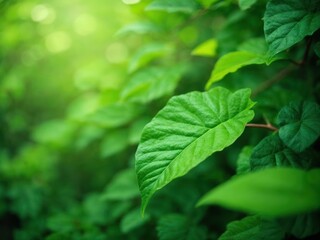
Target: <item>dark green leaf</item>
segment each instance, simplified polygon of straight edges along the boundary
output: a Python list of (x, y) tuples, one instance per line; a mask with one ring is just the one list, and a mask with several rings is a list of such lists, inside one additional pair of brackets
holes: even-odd
[(149, 219), (149, 216), (147, 215), (143, 217), (142, 217), (140, 213), (140, 209), (135, 209), (131, 211), (123, 217), (120, 224), (121, 230), (123, 233), (127, 233), (141, 226), (146, 223)]
[(266, 137), (262, 140), (253, 150), (250, 160), (251, 169), (255, 170), (263, 168), (278, 166), (285, 166), (306, 169), (310, 167), (311, 163), (311, 158), (308, 153), (297, 153), (293, 151), (289, 148), (285, 146), (277, 134)]
[(192, 221), (192, 220), (182, 215), (174, 214), (170, 214), (172, 215), (168, 215), (161, 218), (157, 226), (157, 229), (159, 240), (202, 240), (207, 239), (206, 233), (206, 229), (202, 227), (198, 226), (195, 225)]
[(172, 98), (167, 104), (145, 128), (142, 135), (141, 141), (136, 154), (136, 168), (140, 190), (142, 195), (142, 211), (144, 212), (146, 206), (151, 196), (174, 179), (183, 175), (203, 161), (214, 152), (220, 151), (230, 145), (241, 135), (245, 128), (245, 124), (253, 118), (254, 113), (250, 109), (254, 104), (250, 99), (250, 89), (243, 89), (233, 93), (223, 88), (219, 87), (207, 92), (193, 92)]
[(282, 240), (284, 236), (284, 233), (280, 226), (275, 222), (271, 220), (262, 219), (260, 216), (248, 216), (238, 221), (234, 221), (228, 224), (226, 232), (222, 234), (219, 238), (219, 240), (259, 240)]
[(251, 171), (250, 161), (250, 157), (253, 151), (253, 147), (251, 146), (245, 146), (242, 150), (240, 154), (239, 155), (237, 162), (237, 174), (241, 174), (246, 173)]
[(299, 102), (294, 102), (283, 108), (279, 113), (278, 118), (278, 122), (280, 126), (279, 135), (285, 145), (286, 145), (296, 152), (302, 152), (308, 147), (316, 141), (320, 134), (320, 109), (319, 105), (314, 102), (303, 101)]
[(307, 171), (291, 168), (271, 168), (243, 175), (237, 176), (207, 193), (200, 201), (198, 205), (207, 204), (217, 204), (232, 209), (269, 216), (279, 217), (307, 212), (315, 210), (320, 207), (320, 182), (318, 182), (320, 174), (320, 169), (316, 169)]
[(271, 0), (267, 5), (266, 11), (264, 17), (264, 29), (267, 42), (270, 46), (269, 49), (271, 54), (274, 55), (287, 49), (302, 40), (305, 36), (313, 34), (316, 30), (320, 28), (320, 0), (306, 0), (302, 1), (296, 0)]

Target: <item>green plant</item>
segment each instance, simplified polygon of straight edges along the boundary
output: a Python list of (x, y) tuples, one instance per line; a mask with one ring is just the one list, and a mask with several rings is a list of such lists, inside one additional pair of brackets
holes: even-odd
[[(229, 159), (239, 154), (237, 162), (232, 164), (238, 175), (217, 186), (200, 199), (197, 205), (215, 204), (252, 215), (229, 224), (226, 231), (219, 239), (282, 239), (291, 235), (302, 238), (319, 233), (320, 183), (318, 140), (320, 133), (320, 108), (316, 102), (319, 98), (319, 74), (316, 70), (319, 66), (318, 52), (320, 21), (320, 1), (271, 0), (267, 2), (263, 17), (264, 37), (260, 23), (252, 25), (245, 20), (258, 23), (263, 14), (252, 9), (262, 9), (265, 3), (253, 1), (238, 1), (242, 12), (235, 10), (233, 1), (169, 1), (154, 1), (146, 8), (174, 12), (195, 13), (183, 26), (194, 26), (199, 32), (209, 18), (213, 23), (220, 16), (217, 12), (235, 12), (223, 27), (214, 30), (214, 44), (202, 45), (201, 56), (215, 56), (217, 44), (221, 51), (206, 85), (207, 92), (192, 92), (173, 97), (168, 102), (144, 128), (137, 152), (135, 165), (142, 198), (142, 214), (144, 214), (148, 203), (152, 195), (177, 178), (185, 175), (214, 153), (222, 151)], [(185, 220), (172, 217), (165, 228), (164, 220), (160, 221), (159, 232), (160, 239), (207, 239), (203, 236), (184, 235), (189, 225), (182, 224)], [(271, 134), (264, 135), (259, 143), (254, 139), (257, 134), (252, 131), (243, 133), (248, 127), (271, 129)], [(174, 231), (174, 225), (180, 232), (175, 237), (161, 232)], [(254, 88), (253, 93), (248, 89), (242, 89), (231, 92), (224, 87), (231, 89), (246, 87)], [(250, 141), (235, 142), (243, 134)], [(232, 148), (234, 144), (244, 148), (240, 153)], [(207, 210), (214, 216), (214, 210)], [(250, 65), (266, 64), (258, 67)], [(250, 95), (256, 102), (250, 101)], [(199, 173), (198, 178), (205, 177)], [(229, 52), (235, 48), (239, 50)], [(234, 76), (227, 75), (234, 72)]]

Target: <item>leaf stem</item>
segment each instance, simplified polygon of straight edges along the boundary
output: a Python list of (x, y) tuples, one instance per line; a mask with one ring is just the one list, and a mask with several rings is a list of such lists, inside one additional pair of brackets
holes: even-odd
[(267, 124), (259, 124), (253, 123), (249, 123), (245, 125), (248, 127), (263, 128), (270, 129), (268, 130), (274, 131), (278, 131), (278, 128), (275, 127), (269, 123)]

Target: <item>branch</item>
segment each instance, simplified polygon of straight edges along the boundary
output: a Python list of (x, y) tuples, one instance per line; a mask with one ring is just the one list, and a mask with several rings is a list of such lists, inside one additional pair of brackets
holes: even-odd
[(270, 129), (268, 130), (274, 131), (278, 131), (278, 128), (275, 127), (269, 123), (267, 124), (260, 124), (250, 123), (245, 125), (248, 127), (263, 128)]

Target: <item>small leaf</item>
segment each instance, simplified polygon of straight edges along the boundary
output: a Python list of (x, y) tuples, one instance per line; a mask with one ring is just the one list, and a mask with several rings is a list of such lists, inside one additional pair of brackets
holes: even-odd
[(220, 58), (217, 62), (211, 74), (211, 76), (206, 85), (206, 89), (209, 89), (212, 84), (220, 80), (226, 76), (228, 74), (236, 71), (240, 68), (248, 65), (257, 64), (262, 64), (266, 63), (265, 58), (264, 60), (261, 56), (254, 53), (243, 51), (235, 51), (237, 52), (232, 52), (225, 55)]
[(115, 176), (104, 192), (101, 197), (104, 200), (128, 200), (139, 196), (139, 189), (136, 176), (135, 171), (134, 169), (128, 169), (122, 171)]
[(115, 103), (99, 109), (95, 112), (87, 116), (87, 121), (89, 121), (103, 127), (112, 128), (118, 127), (128, 123), (133, 120), (137, 116), (138, 116), (141, 110), (142, 109), (138, 106), (134, 104), (126, 103)]
[(258, 240), (256, 239), (263, 240), (280, 240), (284, 238), (284, 233), (280, 226), (277, 225), (274, 221), (263, 219), (259, 216), (248, 216), (238, 221), (234, 221), (228, 224), (226, 232), (222, 234), (219, 238), (219, 240)]
[(163, 44), (155, 43), (151, 43), (153, 44), (146, 45), (144, 46), (135, 53), (132, 58), (129, 64), (128, 71), (131, 73), (144, 66), (148, 63), (154, 59), (165, 55), (169, 53), (171, 49), (169, 46)]
[(240, 153), (239, 156), (237, 160), (237, 174), (243, 174), (249, 172), (250, 172), (251, 168), (250, 163), (250, 157), (253, 151), (253, 147), (251, 146), (245, 146)]
[(271, 0), (267, 5), (264, 17), (264, 30), (267, 43), (270, 45), (269, 49), (272, 56), (287, 49), (302, 40), (305, 36), (313, 34), (316, 30), (320, 28), (320, 0), (306, 0), (302, 1), (292, 0)]
[(255, 104), (249, 99), (250, 93), (250, 89), (243, 89), (233, 93), (223, 88), (219, 87), (207, 92), (193, 92), (172, 98), (167, 104), (145, 128), (142, 134), (141, 142), (136, 153), (136, 169), (140, 189), (142, 197), (142, 211), (143, 213), (150, 198), (155, 192), (163, 187), (176, 178), (184, 175), (190, 170), (204, 160), (213, 153), (222, 150), (233, 143), (244, 131), (245, 124), (253, 118), (254, 114), (250, 108)]
[(132, 34), (153, 34), (161, 32), (161, 30), (158, 25), (155, 24), (151, 22), (137, 22), (130, 24), (126, 25), (117, 32), (116, 35), (120, 37), (125, 36)]
[(146, 10), (158, 10), (165, 11), (170, 13), (177, 12), (181, 12), (185, 13), (190, 14), (194, 12), (199, 8), (199, 4), (194, 0), (174, 0), (176, 1), (168, 0), (155, 0), (149, 4), (146, 8)]
[(296, 153), (289, 148), (285, 146), (277, 134), (266, 137), (259, 144), (254, 147), (253, 152), (250, 159), (251, 170), (257, 170), (263, 168), (273, 167), (278, 166), (286, 166), (290, 167), (308, 169), (311, 165), (312, 160), (308, 153)]
[(191, 54), (195, 56), (200, 56), (213, 57), (216, 55), (216, 51), (218, 46), (218, 44), (217, 40), (213, 39), (210, 39), (206, 41), (197, 46), (192, 52)]
[(320, 184), (315, 181), (320, 177), (314, 177), (320, 174), (320, 169), (315, 169), (310, 171), (306, 171), (298, 169), (288, 168), (271, 168), (243, 175), (237, 176), (207, 193), (199, 202), (198, 205), (209, 204), (217, 204), (232, 209), (244, 211), (250, 213), (255, 213), (267, 216), (279, 217), (284, 216), (302, 213), (315, 210), (320, 207)]
[(140, 211), (139, 209), (135, 209), (131, 211), (123, 217), (120, 224), (121, 230), (123, 233), (127, 233), (141, 226), (146, 223), (149, 219), (150, 218), (148, 215), (143, 217), (141, 216)]
[(300, 102), (294, 102), (283, 108), (279, 113), (278, 118), (278, 122), (280, 126), (279, 135), (283, 142), (294, 151), (299, 152), (303, 151), (316, 141), (320, 134), (320, 109), (319, 105), (314, 102), (302, 101)]
[(192, 220), (182, 215), (176, 214), (171, 214), (165, 216), (161, 218), (157, 226), (157, 229), (159, 240), (203, 240), (207, 239), (206, 229), (202, 227), (198, 226), (195, 225), (192, 221)]
[(185, 69), (183, 65), (176, 65), (178, 66), (165, 68), (153, 67), (147, 68), (134, 74), (133, 76), (124, 88), (121, 94), (121, 98), (126, 101), (144, 103), (146, 103), (158, 98), (162, 97), (166, 95), (170, 95), (175, 89), (179, 81), (184, 70)]
[(128, 145), (128, 133), (127, 129), (119, 129), (112, 131), (108, 132), (102, 141), (100, 148), (101, 148), (100, 156), (104, 158), (106, 158), (118, 153), (124, 150)]
[(248, 9), (258, 1), (256, 0), (239, 0), (239, 6), (241, 10), (246, 10)]

